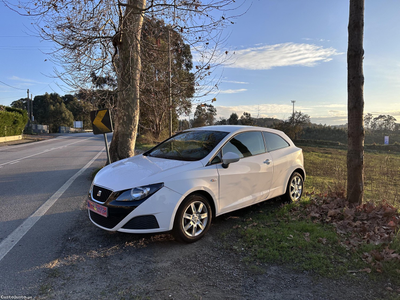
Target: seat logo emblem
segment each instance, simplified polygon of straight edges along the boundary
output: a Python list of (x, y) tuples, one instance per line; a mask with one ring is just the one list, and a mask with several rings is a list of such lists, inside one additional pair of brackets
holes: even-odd
[(100, 189), (97, 193), (97, 197), (100, 197), (102, 193), (102, 191)]

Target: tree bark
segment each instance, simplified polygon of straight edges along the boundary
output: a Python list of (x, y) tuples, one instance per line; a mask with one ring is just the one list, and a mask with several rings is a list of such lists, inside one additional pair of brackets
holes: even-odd
[(110, 147), (111, 162), (133, 156), (138, 128), (139, 114), (139, 99), (140, 95), (139, 91), (141, 66), (140, 51), (140, 44), (141, 32), (143, 21), (143, 14), (146, 4), (146, 0), (129, 0), (125, 8), (124, 16), (120, 25), (120, 30), (117, 34), (118, 37), (116, 41), (118, 52), (116, 67), (118, 82), (117, 110), (115, 118), (115, 127), (112, 141)]
[(364, 85), (363, 64), (363, 58), (364, 54), (363, 45), (364, 17), (364, 0), (350, 0), (350, 12), (348, 30), (348, 50), (347, 54), (348, 72), (348, 133), (347, 174), (347, 200), (351, 206), (356, 206), (361, 204), (363, 200), (364, 190), (364, 137), (365, 135), (363, 117), (364, 103), (363, 89)]

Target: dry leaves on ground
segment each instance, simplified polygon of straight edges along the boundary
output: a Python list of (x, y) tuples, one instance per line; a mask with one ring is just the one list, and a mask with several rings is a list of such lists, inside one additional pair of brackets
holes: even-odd
[(296, 206), (291, 212), (298, 218), (310, 218), (313, 222), (328, 223), (332, 224), (343, 238), (342, 244), (349, 250), (357, 251), (359, 246), (365, 244), (384, 245), (383, 250), (373, 250), (368, 253), (364, 253), (363, 259), (375, 267), (378, 272), (382, 270), (380, 263), (384, 261), (400, 260), (400, 254), (395, 252), (390, 246), (391, 241), (399, 234), (400, 224), (400, 215), (396, 208), (388, 204), (384, 201), (378, 205), (370, 203), (366, 203), (354, 208), (350, 208), (344, 198), (334, 196), (314, 196), (309, 203), (304, 206)]

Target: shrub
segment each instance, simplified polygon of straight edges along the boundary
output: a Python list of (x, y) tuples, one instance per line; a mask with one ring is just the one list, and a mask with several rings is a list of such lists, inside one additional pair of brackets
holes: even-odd
[(25, 110), (8, 107), (2, 106), (0, 108), (0, 136), (9, 136), (20, 135), (25, 127), (28, 121), (28, 116)]

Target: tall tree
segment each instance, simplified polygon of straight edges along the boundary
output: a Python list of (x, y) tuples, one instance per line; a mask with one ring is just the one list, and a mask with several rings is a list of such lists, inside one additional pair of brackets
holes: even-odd
[(191, 71), (193, 67), (191, 50), (189, 45), (184, 43), (182, 35), (160, 20), (146, 18), (142, 30), (142, 60), (143, 64), (141, 78), (140, 93), (141, 91), (140, 103), (141, 107), (139, 124), (141, 129), (152, 133), (153, 137), (158, 140), (163, 129), (168, 128), (170, 120), (168, 115), (171, 109), (174, 120), (177, 126), (173, 128), (174, 132), (178, 126), (178, 115), (190, 113), (191, 103), (190, 98), (193, 97), (195, 90), (195, 80), (194, 75)]
[(237, 125), (238, 123), (239, 118), (237, 114), (236, 113), (232, 113), (228, 119), (228, 124), (231, 125)]
[(56, 93), (48, 94), (47, 93), (44, 95), (39, 95), (34, 97), (33, 104), (33, 112), (36, 121), (40, 124), (44, 124), (49, 125), (50, 132), (58, 132), (59, 126), (64, 126), (71, 127), (73, 124), (74, 117), (70, 110), (68, 110), (62, 98)]
[(28, 110), (27, 107), (27, 98), (19, 98), (21, 99), (12, 102), (10, 106), (14, 108), (22, 109), (27, 111)]
[(243, 125), (254, 125), (254, 120), (251, 116), (251, 114), (247, 112), (243, 112), (242, 116), (240, 118), (240, 123)]
[(64, 71), (57, 73), (66, 83), (79, 89), (88, 87), (89, 77), (92, 72), (103, 76), (115, 71), (117, 79), (117, 98), (113, 138), (110, 148), (111, 160), (115, 161), (133, 155), (138, 127), (139, 112), (141, 61), (141, 31), (145, 15), (154, 18), (162, 18), (185, 36), (188, 44), (202, 52), (199, 56), (200, 62), (195, 67), (197, 78), (202, 79), (210, 73), (213, 54), (217, 53), (218, 39), (222, 27), (232, 21), (226, 14), (232, 9), (232, 5), (237, 0), (209, 0), (204, 2), (197, 0), (184, 1), (168, 0), (72, 0), (68, 1), (52, 0), (22, 0), (15, 5), (6, 0), (0, 0), (14, 10), (23, 10), (27, 16), (37, 17), (36, 27), (38, 32), (44, 39), (54, 41), (58, 48), (53, 54), (53, 58), (63, 67)]
[(90, 118), (90, 111), (93, 110), (93, 109), (92, 105), (88, 102), (77, 99), (77, 97), (70, 95), (64, 95), (66, 96), (62, 96), (63, 102), (68, 110), (72, 113), (75, 121), (82, 121), (83, 123), (83, 127), (84, 129), (88, 129), (92, 128), (92, 126)]
[(347, 165), (347, 200), (351, 206), (355, 206), (361, 204), (363, 200), (364, 190), (364, 140), (365, 134), (363, 117), (364, 103), (364, 99), (363, 90), (364, 86), (363, 63), (364, 50), (363, 45), (364, 21), (364, 0), (350, 0), (350, 10), (348, 30), (348, 49), (347, 54), (348, 76), (348, 142)]
[(196, 109), (194, 115), (193, 123), (193, 127), (197, 127), (213, 125), (214, 123), (217, 112), (216, 108), (211, 104), (201, 104), (196, 107)]

